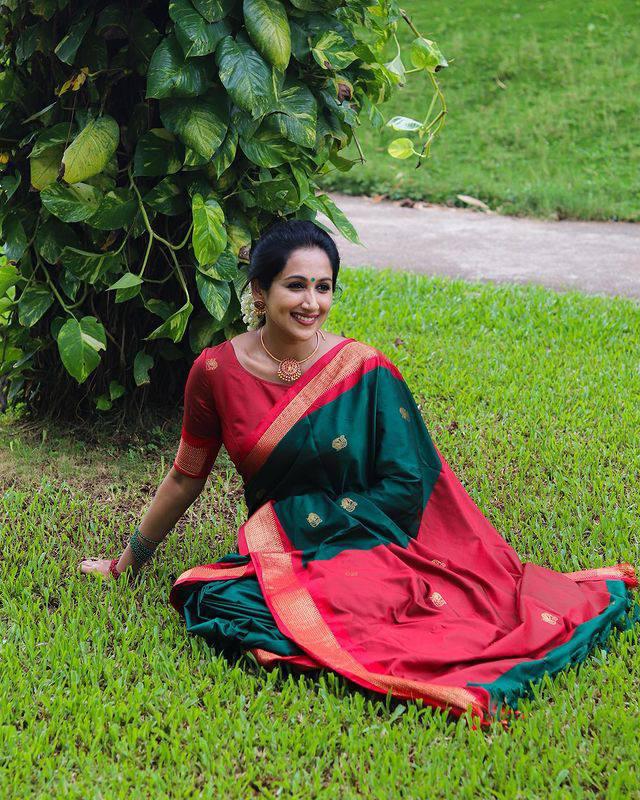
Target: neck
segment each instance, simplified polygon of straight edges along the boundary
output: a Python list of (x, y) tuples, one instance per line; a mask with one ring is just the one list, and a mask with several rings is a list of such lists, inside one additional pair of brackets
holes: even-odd
[[(319, 341), (319, 336), (314, 332), (307, 340), (298, 340), (284, 334), (281, 330), (267, 322), (262, 328), (262, 334), (264, 343), (268, 349), (273, 355), (282, 360), (289, 358), (300, 360), (304, 359), (312, 353)], [(256, 332), (260, 337), (260, 329)]]

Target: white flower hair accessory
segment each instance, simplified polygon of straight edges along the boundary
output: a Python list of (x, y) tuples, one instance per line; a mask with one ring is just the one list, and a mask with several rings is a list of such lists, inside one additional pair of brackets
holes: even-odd
[(253, 304), (253, 296), (250, 285), (245, 288), (242, 294), (240, 303), (241, 307), (242, 319), (247, 326), (247, 330), (256, 330), (259, 326), (260, 319), (256, 313)]

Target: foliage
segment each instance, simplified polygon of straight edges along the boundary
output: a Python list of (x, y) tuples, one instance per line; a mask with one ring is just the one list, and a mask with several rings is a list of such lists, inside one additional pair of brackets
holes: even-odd
[[(145, 397), (150, 388), (164, 399), (178, 396), (191, 355), (240, 331), (240, 297), (251, 244), (274, 219), (293, 216), (314, 220), (321, 212), (349, 239), (358, 242), (356, 230), (325, 193), (316, 194), (318, 178), (331, 169), (348, 170), (363, 158), (345, 159), (339, 152), (356, 140), (355, 130), (365, 117), (378, 128), (385, 124), (380, 107), (411, 70), (426, 74), (434, 96), (424, 123), (397, 116), (389, 123), (395, 131), (415, 131), (425, 142), (419, 154), (401, 137), (389, 151), (400, 159), (415, 153), (426, 159), (433, 137), (444, 121), (443, 99), (434, 74), (447, 63), (434, 43), (421, 36), (395, 0), (291, 0), (178, 0), (135, 3), (56, 0), (6, 1), (1, 24), (0, 133), (3, 172), (0, 181), (0, 224), (8, 263), (0, 268), (0, 380), (9, 386), (8, 401), (26, 400), (32, 408), (69, 409), (87, 400), (104, 409)], [(413, 70), (404, 68), (395, 29), (406, 19), (414, 35), (409, 51)], [(394, 47), (395, 55), (387, 62), (387, 45)]]
[[(511, 729), (472, 730), (464, 718), (454, 723), (439, 710), (370, 693), (329, 672), (288, 676), (283, 667), (267, 672), (246, 655), (235, 661), (214, 653), (201, 637), (189, 636), (167, 597), (171, 582), (188, 567), (212, 562), (234, 549), (237, 528), (245, 518), (241, 481), (223, 450), (203, 494), (168, 536), (136, 586), (73, 573), (84, 556), (114, 557), (129, 539), (178, 445), (181, 420), (174, 418), (171, 433), (136, 426), (127, 447), (97, 426), (84, 433), (101, 437), (89, 445), (68, 434), (67, 426), (47, 426), (48, 437), (28, 435), (0, 420), (0, 545), (4, 558), (0, 605), (4, 609), (0, 793), (6, 800), (36, 798), (283, 798), (299, 800), (390, 800), (504, 798), (637, 798), (639, 781), (638, 722), (640, 711), (639, 627), (614, 636), (582, 663), (539, 685)], [(630, 300), (557, 293), (541, 288), (433, 279), (409, 273), (347, 268), (344, 277), (344, 300), (331, 310), (330, 326), (382, 349), (400, 369), (419, 403), (434, 441), (478, 505), (523, 560), (564, 572), (640, 558), (637, 518), (640, 499), (639, 402), (640, 307)]]
[[(431, 30), (456, 56), (446, 77), (447, 132), (439, 141), (427, 169), (415, 169), (414, 160), (397, 161), (381, 156), (397, 134), (387, 127), (376, 130), (366, 119), (358, 130), (358, 139), (367, 162), (348, 172), (333, 171), (321, 177), (321, 188), (356, 195), (383, 195), (394, 200), (414, 199), (453, 206), (466, 205), (458, 195), (471, 195), (501, 214), (559, 219), (640, 220), (640, 125), (640, 70), (635, 67), (640, 49), (640, 4), (632, 0), (583, 0), (578, 20), (575, 1), (514, 3), (510, 0), (468, 0), (460, 4), (442, 0), (406, 0), (403, 4), (417, 28)], [(384, 109), (387, 115), (403, 114), (418, 117), (425, 100), (422, 81), (408, 80), (404, 90), (393, 95)], [(405, 25), (397, 33), (403, 51), (409, 47), (414, 33)], [(359, 153), (353, 141), (342, 154), (353, 159)], [(606, 92), (601, 88), (606, 75)]]

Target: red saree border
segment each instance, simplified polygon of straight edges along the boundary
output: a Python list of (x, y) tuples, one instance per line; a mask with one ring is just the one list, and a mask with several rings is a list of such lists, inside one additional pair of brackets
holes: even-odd
[(470, 690), (460, 687), (424, 682), (371, 672), (348, 652), (342, 648), (316, 606), (308, 590), (300, 584), (293, 567), (292, 553), (285, 551), (278, 529), (280, 525), (271, 500), (253, 514), (244, 526), (246, 538), (265, 599), (279, 627), (319, 664), (344, 675), (363, 687), (385, 693), (389, 691), (399, 697), (425, 700), (432, 705), (452, 709), (458, 714), (468, 711), (484, 720), (489, 707), (489, 694), (483, 689)]
[(254, 434), (255, 441), (240, 464), (239, 471), (249, 480), (264, 464), (277, 445), (286, 434), (309, 410), (320, 398), (333, 390), (340, 394), (343, 383), (351, 378), (356, 382), (362, 369), (369, 363), (369, 368), (375, 367), (380, 358), (379, 352), (371, 346), (351, 339), (342, 345), (337, 354), (306, 382), (292, 395), (286, 394), (282, 401), (274, 406)]

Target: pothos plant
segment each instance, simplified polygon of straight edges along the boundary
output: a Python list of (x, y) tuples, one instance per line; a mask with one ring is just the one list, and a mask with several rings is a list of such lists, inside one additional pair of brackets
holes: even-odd
[[(107, 411), (115, 402), (125, 410), (154, 398), (176, 400), (194, 354), (242, 330), (239, 298), (252, 243), (277, 218), (315, 219), (321, 211), (344, 236), (358, 243), (356, 230), (326, 194), (319, 192), (316, 179), (332, 169), (346, 171), (364, 159), (355, 131), (365, 117), (378, 129), (386, 124), (403, 134), (388, 146), (392, 157), (425, 159), (447, 113), (435, 73), (448, 64), (435, 43), (422, 36), (395, 0), (157, 0), (107, 3), (84, 0), (2, 0), (0, 31), (0, 221), (5, 260), (0, 267), (0, 388), (4, 405), (22, 400), (30, 410), (60, 414), (92, 405)], [(397, 116), (386, 122), (379, 108), (410, 71), (425, 74), (429, 106), (423, 121)], [(401, 51), (396, 28), (406, 22), (414, 33), (407, 53)], [(353, 161), (340, 154), (354, 139), (360, 156)]]

